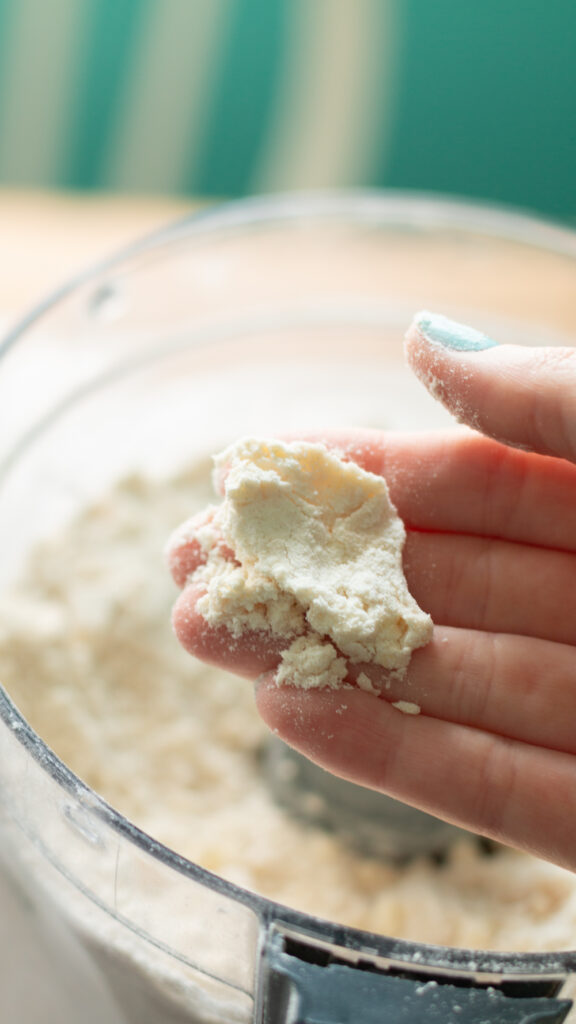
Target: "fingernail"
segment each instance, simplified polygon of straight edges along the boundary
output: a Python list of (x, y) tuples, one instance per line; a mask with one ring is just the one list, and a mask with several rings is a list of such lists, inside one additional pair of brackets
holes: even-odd
[(439, 345), (449, 349), (463, 352), (478, 351), (495, 347), (498, 343), (490, 338), (482, 332), (463, 324), (454, 321), (442, 315), (423, 311), (415, 316), (415, 324), (422, 335), (432, 344)]

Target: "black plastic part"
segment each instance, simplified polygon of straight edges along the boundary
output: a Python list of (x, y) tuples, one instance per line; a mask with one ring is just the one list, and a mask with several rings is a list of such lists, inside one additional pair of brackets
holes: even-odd
[(572, 1006), (572, 1001), (534, 994), (529, 978), (523, 995), (522, 982), (516, 983), (514, 997), (494, 986), (454, 983), (455, 979), (435, 975), (424, 981), (421, 977), (398, 976), (363, 962), (357, 965), (334, 961), (323, 963), (313, 962), (313, 957), (303, 958), (288, 950), (283, 934), (277, 933), (271, 937), (265, 950), (261, 974), (258, 1024), (562, 1024)]

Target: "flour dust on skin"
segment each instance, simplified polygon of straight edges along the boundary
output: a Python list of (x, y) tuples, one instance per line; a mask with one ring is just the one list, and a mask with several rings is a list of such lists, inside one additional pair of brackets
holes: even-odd
[[(322, 444), (245, 438), (231, 445), (216, 458), (216, 477), (223, 481), (224, 497), (202, 526), (195, 519), (179, 530), (176, 545), (197, 541), (206, 559), (191, 575), (189, 582), (200, 583), (204, 592), (196, 608), (211, 626), (225, 625), (234, 638), (248, 631), (264, 630), (287, 640), (276, 682), (304, 688), (339, 688), (347, 681), (348, 663), (380, 666), (389, 677), (403, 677), (413, 651), (429, 642), (432, 635), (432, 620), (418, 606), (408, 590), (401, 563), (406, 531), (391, 501), (384, 478), (371, 473)], [(365, 673), (360, 673), (359, 685), (367, 691), (380, 692)]]

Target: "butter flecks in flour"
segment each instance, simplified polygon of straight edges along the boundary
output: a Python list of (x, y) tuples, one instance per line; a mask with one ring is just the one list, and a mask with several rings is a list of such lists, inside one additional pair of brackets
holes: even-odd
[[(319, 443), (272, 441), (246, 437), (227, 448), (216, 459), (216, 474), (224, 479), (224, 499), (207, 525), (194, 532), (208, 558), (193, 576), (207, 587), (197, 609), (211, 625), (225, 624), (236, 638), (247, 630), (268, 630), (288, 640), (276, 681), (303, 687), (340, 687), (347, 678), (347, 663), (373, 663), (400, 677), (405, 672), (413, 650), (429, 642), (432, 632), (432, 620), (420, 609), (408, 591), (400, 560), (406, 531), (391, 502), (385, 480)], [(233, 560), (222, 551), (222, 539), (235, 556)]]

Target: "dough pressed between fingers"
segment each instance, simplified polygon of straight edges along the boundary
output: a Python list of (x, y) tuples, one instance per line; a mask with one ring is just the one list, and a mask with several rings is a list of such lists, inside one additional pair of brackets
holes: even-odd
[[(224, 498), (205, 527), (194, 531), (206, 554), (206, 563), (193, 574), (206, 587), (197, 609), (211, 625), (225, 625), (235, 638), (250, 630), (267, 630), (287, 639), (277, 681), (303, 687), (341, 687), (347, 679), (347, 663), (378, 665), (399, 678), (404, 674), (413, 651), (431, 640), (432, 622), (409, 593), (401, 563), (405, 529), (390, 500), (385, 479), (363, 469), (322, 444), (245, 438), (228, 447), (216, 459), (216, 473), (224, 478)], [(234, 561), (222, 555), (222, 540), (234, 553)]]

